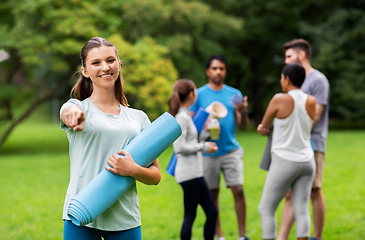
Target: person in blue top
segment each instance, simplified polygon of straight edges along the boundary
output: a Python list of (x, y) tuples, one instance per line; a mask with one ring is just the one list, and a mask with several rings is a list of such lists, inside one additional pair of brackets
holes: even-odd
[[(224, 84), (225, 77), (227, 72), (226, 65), (226, 59), (220, 55), (213, 55), (207, 60), (206, 69), (206, 74), (208, 78), (208, 83), (197, 90), (198, 96), (195, 104), (190, 107), (191, 112), (196, 112), (200, 107), (205, 108), (210, 105), (213, 101), (219, 101), (228, 109), (228, 115), (220, 120), (220, 136), (218, 140), (214, 140), (218, 146), (218, 150), (213, 154), (205, 153), (203, 157), (203, 165), (204, 177), (211, 192), (218, 209), (219, 205), (218, 201), (220, 180), (220, 174), (222, 170), (226, 182), (226, 186), (230, 188), (234, 196), (235, 208), (238, 221), (240, 240), (247, 240), (245, 227), (246, 223), (246, 206), (243, 185), (243, 164), (242, 160), (244, 152), (236, 138), (236, 124), (243, 130), (249, 122), (247, 109), (248, 105), (247, 96), (243, 97), (239, 90)], [(224, 240), (222, 233), (219, 216), (218, 215), (216, 227), (217, 240)]]
[(115, 45), (100, 37), (94, 37), (85, 43), (81, 51), (81, 69), (79, 79), (74, 86), (71, 92), (75, 97), (66, 102), (61, 108), (60, 112), (61, 122), (61, 128), (66, 131), (69, 142), (70, 168), (70, 180), (64, 204), (63, 216), (64, 224), (64, 240), (93, 240), (99, 239), (116, 240), (123, 239), (142, 240), (141, 225), (141, 219), (138, 201), (138, 197), (135, 183), (108, 209), (92, 222), (85, 226), (77, 226), (73, 224), (67, 214), (67, 210), (72, 198), (97, 176), (104, 168), (115, 174), (132, 177), (138, 181), (150, 185), (155, 185), (159, 183), (161, 175), (157, 158), (149, 167), (145, 168), (138, 165), (127, 151), (123, 150), (127, 144), (150, 124), (150, 120), (144, 112), (129, 107), (123, 92), (123, 79), (120, 72), (121, 64)]

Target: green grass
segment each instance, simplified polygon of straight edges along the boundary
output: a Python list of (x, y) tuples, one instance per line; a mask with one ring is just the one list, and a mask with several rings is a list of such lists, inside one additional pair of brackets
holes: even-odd
[[(44, 120), (35, 114), (15, 130), (0, 151), (0, 239), (22, 240), (29, 239), (62, 239), (63, 223), (61, 219), (64, 199), (69, 179), (69, 169), (68, 144), (66, 134), (56, 125), (50, 123), (49, 119)], [(325, 170), (324, 189), (327, 205), (327, 214), (324, 235), (324, 240), (347, 239), (357, 240), (365, 239), (365, 207), (363, 203), (365, 194), (364, 182), (365, 156), (365, 131), (331, 131), (329, 135)], [(162, 174), (162, 182), (157, 186), (147, 186), (138, 184), (142, 222), (143, 239), (149, 240), (166, 239), (179, 239), (179, 235), (183, 214), (182, 190), (172, 177), (166, 174), (165, 170), (172, 152), (171, 147), (159, 158)], [(266, 172), (258, 168), (266, 139), (251, 129), (246, 132), (239, 132), (238, 138), (245, 150), (244, 163), (245, 182), (244, 186), (247, 204), (247, 234), (252, 240), (261, 239), (261, 226), (258, 208)], [(222, 183), (220, 196), (222, 227), (226, 240), (238, 240), (238, 232), (232, 194)], [(202, 234), (204, 222), (204, 212), (199, 208), (197, 218), (194, 224), (193, 235), (194, 240), (202, 239)], [(277, 212), (278, 220), (280, 219), (282, 203)], [(290, 239), (296, 239), (293, 230)]]

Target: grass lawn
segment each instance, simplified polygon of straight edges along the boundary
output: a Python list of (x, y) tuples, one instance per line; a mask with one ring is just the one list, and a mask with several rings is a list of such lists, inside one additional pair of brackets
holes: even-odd
[[(66, 134), (57, 125), (50, 123), (49, 119), (42, 120), (35, 114), (28, 120), (17, 127), (0, 151), (0, 239), (18, 240), (35, 239), (62, 239), (63, 223), (61, 219), (64, 199), (69, 179), (69, 169), (68, 144)], [(365, 194), (364, 180), (365, 158), (365, 131), (330, 131), (327, 150), (324, 184), (324, 189), (327, 205), (327, 213), (324, 234), (324, 240), (350, 239), (355, 240), (365, 239), (365, 207), (363, 203)], [(172, 176), (166, 174), (165, 170), (172, 152), (171, 146), (159, 159), (162, 173), (162, 182), (157, 186), (147, 186), (138, 184), (142, 222), (143, 239), (149, 240), (172, 239), (178, 239), (183, 215), (182, 190)], [(239, 141), (245, 150), (244, 162), (245, 184), (245, 192), (247, 204), (247, 234), (252, 240), (261, 239), (261, 226), (258, 208), (266, 172), (258, 168), (266, 139), (252, 130), (238, 133)], [(238, 233), (236, 219), (233, 206), (233, 196), (222, 182), (220, 196), (222, 229), (227, 240), (238, 240)], [(193, 235), (194, 240), (202, 239), (204, 220), (204, 212), (199, 208), (197, 218), (194, 224)], [(282, 203), (276, 215), (280, 221)], [(294, 228), (289, 239), (295, 239)]]

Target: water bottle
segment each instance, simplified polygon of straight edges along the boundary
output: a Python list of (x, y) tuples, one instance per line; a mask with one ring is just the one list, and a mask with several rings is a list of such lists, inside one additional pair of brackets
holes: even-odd
[(209, 121), (208, 126), (208, 128), (210, 132), (210, 139), (213, 140), (219, 140), (219, 132), (220, 124), (218, 120), (214, 118), (213, 118)]

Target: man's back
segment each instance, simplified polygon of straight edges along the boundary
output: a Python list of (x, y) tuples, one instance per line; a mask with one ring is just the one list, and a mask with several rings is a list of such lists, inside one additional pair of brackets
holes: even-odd
[(326, 142), (328, 130), (328, 120), (330, 92), (329, 87), (329, 83), (326, 77), (322, 73), (317, 70), (314, 70), (306, 76), (305, 80), (301, 88), (304, 92), (313, 96), (316, 98), (317, 103), (324, 106), (321, 116), (312, 131), (312, 141), (314, 142), (315, 148), (314, 146), (315, 151), (325, 152), (326, 146)]

